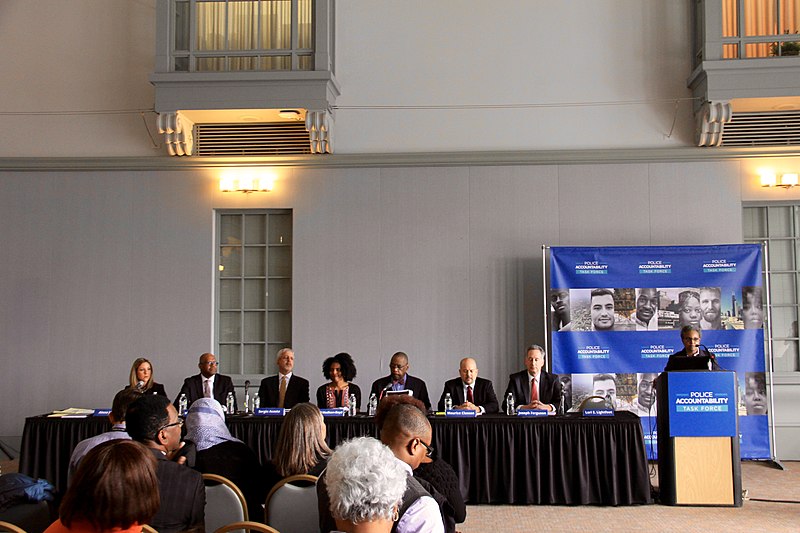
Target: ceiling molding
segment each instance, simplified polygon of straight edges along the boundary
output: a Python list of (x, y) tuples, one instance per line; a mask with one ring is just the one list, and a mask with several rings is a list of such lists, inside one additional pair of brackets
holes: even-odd
[(333, 168), (469, 166), (647, 163), (668, 162), (694, 162), (780, 157), (800, 157), (800, 149), (796, 147), (720, 148), (686, 147), (663, 149), (653, 148), (647, 149), (524, 151), (369, 154), (343, 154), (255, 157), (171, 157), (166, 155), (155, 157), (0, 157), (0, 171), (40, 171), (59, 170), (82, 171), (119, 170), (148, 171), (161, 170), (188, 170), (233, 167), (258, 167)]

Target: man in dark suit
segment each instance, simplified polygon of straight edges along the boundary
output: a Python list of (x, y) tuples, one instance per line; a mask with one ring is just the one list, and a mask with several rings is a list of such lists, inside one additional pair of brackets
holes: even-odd
[(157, 395), (144, 395), (129, 405), (126, 415), (127, 430), (132, 439), (142, 443), (151, 450), (157, 462), (157, 474), (160, 496), (160, 508), (149, 524), (161, 533), (171, 533), (204, 527), (205, 489), (201, 474), (185, 465), (186, 459), (180, 452), (185, 443), (181, 442), (181, 430), (182, 422), (176, 410), (165, 397)]
[(200, 370), (200, 374), (186, 378), (181, 389), (175, 398), (173, 403), (176, 409), (182, 393), (186, 395), (189, 405), (199, 398), (208, 397), (215, 398), (224, 408), (226, 405), (226, 399), (229, 392), (234, 394), (234, 410), (238, 412), (238, 407), (232, 379), (230, 377), (218, 374), (218, 363), (214, 355), (210, 353), (204, 353), (200, 357), (198, 366)]
[(543, 370), (546, 356), (544, 348), (538, 345), (531, 345), (526, 351), (524, 362), (526, 369), (510, 375), (503, 402), (503, 409), (506, 410), (506, 401), (509, 392), (513, 393), (514, 398), (517, 408), (545, 410), (554, 412), (560, 402), (562, 386), (558, 376)]
[(460, 363), (459, 373), (461, 377), (446, 381), (438, 406), (438, 410), (443, 412), (445, 396), (449, 393), (452, 399), (454, 409), (467, 409), (475, 411), (479, 414), (488, 413), (498, 413), (499, 405), (491, 381), (478, 377), (478, 370), (476, 362), (473, 358), (463, 358)]
[(309, 402), (309, 383), (306, 379), (293, 374), (294, 356), (293, 350), (289, 348), (283, 348), (277, 353), (276, 362), (279, 371), (277, 375), (264, 378), (261, 382), (258, 393), (261, 407), (271, 407), (290, 408), (299, 403)]
[(672, 368), (671, 364), (676, 358), (700, 356), (709, 355), (711, 367), (709, 370), (722, 370), (717, 362), (714, 354), (706, 349), (701, 349), (701, 330), (697, 327), (693, 325), (687, 325), (682, 328), (680, 333), (682, 343), (685, 348), (669, 356), (668, 362), (664, 370), (667, 371)]
[(388, 390), (396, 391), (411, 390), (414, 398), (418, 399), (424, 403), (426, 409), (430, 410), (431, 405), (426, 385), (423, 380), (406, 374), (409, 368), (408, 357), (404, 352), (397, 352), (391, 358), (389, 367), (390, 371), (390, 375), (379, 379), (373, 382), (371, 391), (380, 401)]

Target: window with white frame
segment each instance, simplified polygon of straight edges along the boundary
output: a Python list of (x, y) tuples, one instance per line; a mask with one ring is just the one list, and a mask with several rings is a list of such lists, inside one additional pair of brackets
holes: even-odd
[(233, 71), (305, 71), (314, 70), (314, 0), (171, 0), (170, 14), (172, 70), (176, 72)]
[(768, 245), (770, 268), (770, 307), (772, 320), (774, 371), (800, 371), (798, 357), (798, 309), (800, 305), (800, 296), (797, 291), (800, 286), (800, 205), (771, 205), (748, 206), (743, 209), (743, 234), (745, 242), (759, 244), (766, 240)]
[[(722, 24), (723, 58), (753, 58), (777, 56), (797, 55), (800, 48), (800, 0), (721, 0)], [(715, 3), (720, 0), (710, 0)]]
[(216, 326), (217, 357), (223, 374), (245, 377), (274, 373), (276, 353), (283, 347), (292, 346), (292, 210), (263, 209), (259, 210), (218, 210), (216, 214), (217, 231)]

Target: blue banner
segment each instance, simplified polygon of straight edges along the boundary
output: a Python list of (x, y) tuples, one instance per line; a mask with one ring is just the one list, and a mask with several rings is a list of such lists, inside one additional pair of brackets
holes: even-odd
[(740, 423), (741, 457), (752, 459), (770, 458), (767, 416), (760, 245), (737, 245), (640, 247), (552, 247), (550, 259), (550, 300), (553, 372), (560, 374), (565, 387), (568, 406), (577, 411), (582, 400), (593, 395), (603, 396), (618, 410), (629, 410), (641, 416), (650, 458), (656, 458), (655, 416), (658, 408), (652, 388), (654, 379), (664, 368), (671, 355), (685, 350), (679, 330), (689, 324), (701, 331), (700, 349), (713, 353), (721, 369), (736, 371), (740, 401), (735, 410), (743, 419)]

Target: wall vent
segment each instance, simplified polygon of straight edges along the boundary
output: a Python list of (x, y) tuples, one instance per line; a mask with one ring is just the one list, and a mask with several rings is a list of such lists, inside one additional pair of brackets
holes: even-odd
[(721, 145), (728, 147), (766, 146), (783, 146), (787, 145), (794, 146), (800, 145), (800, 111), (777, 111), (773, 112), (734, 112), (730, 121), (724, 125)]
[(311, 154), (309, 133), (306, 129), (304, 120), (295, 122), (233, 123), (195, 124), (194, 137), (194, 155), (201, 156), (258, 156)]

